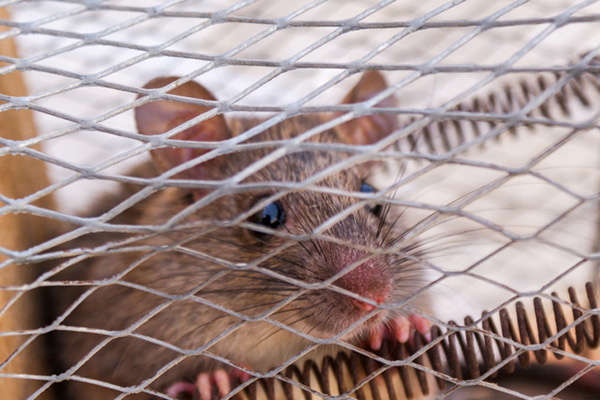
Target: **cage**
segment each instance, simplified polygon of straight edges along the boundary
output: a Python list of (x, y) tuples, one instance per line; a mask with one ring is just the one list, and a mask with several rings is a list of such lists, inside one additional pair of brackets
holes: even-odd
[(600, 393), (599, 312), (594, 291), (598, 281), (600, 62), (600, 6), (597, 1), (559, 0), (534, 1), (250, 0), (180, 0), (48, 1), (0, 0), (0, 289), (0, 376), (6, 399), (337, 398), (380, 399), (423, 398), (526, 398), (597, 399)]

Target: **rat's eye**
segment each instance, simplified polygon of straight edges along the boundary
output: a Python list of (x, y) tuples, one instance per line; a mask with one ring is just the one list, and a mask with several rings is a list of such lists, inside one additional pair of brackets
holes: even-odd
[[(369, 204), (367, 207), (368, 211), (375, 215), (375, 216), (380, 217), (381, 215), (382, 210), (382, 206), (378, 204)], [(370, 185), (362, 182), (361, 186), (360, 191), (364, 193), (373, 193), (377, 191)]]
[(280, 227), (285, 221), (285, 216), (283, 208), (280, 202), (276, 201), (276, 202), (270, 204), (254, 215), (254, 221), (255, 223), (263, 225), (272, 229), (276, 229)]
[(375, 191), (375, 189), (370, 185), (366, 183), (362, 183), (361, 186), (360, 191), (364, 193), (374, 193)]

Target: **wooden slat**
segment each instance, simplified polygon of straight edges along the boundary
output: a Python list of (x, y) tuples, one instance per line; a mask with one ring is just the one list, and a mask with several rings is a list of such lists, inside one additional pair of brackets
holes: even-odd
[[(9, 155), (0, 157), (0, 194), (12, 199), (18, 199), (34, 193), (49, 185), (44, 163), (39, 160), (24, 156)], [(8, 214), (0, 217), (0, 247), (11, 250), (24, 250), (48, 238), (50, 234), (50, 221), (30, 215), (22, 214)], [(23, 297), (0, 316), (0, 331), (4, 332), (39, 326), (36, 320), (39, 309), (32, 294)], [(12, 140), (24, 140), (36, 136), (32, 112), (28, 110), (10, 110), (0, 113), (0, 137)], [(44, 373), (39, 345), (35, 342), (2, 369), (0, 373)], [(8, 399), (25, 399), (39, 387), (41, 382), (24, 379), (6, 379), (0, 379), (1, 397)], [(32, 273), (26, 265), (10, 265), (0, 270), (0, 286), (11, 285), (31, 281)], [(13, 96), (23, 96), (27, 93), (22, 74), (17, 71), (0, 76), (0, 93)], [(20, 336), (12, 337), (0, 337), (0, 363), (4, 363), (27, 338)], [(0, 56), (17, 57), (16, 45), (13, 39), (0, 40)], [(0, 291), (0, 309), (4, 308), (17, 293), (6, 291)], [(53, 208), (54, 204), (50, 195), (33, 204), (41, 207)], [(0, 19), (9, 19), (8, 9), (0, 7)], [(0, 33), (9, 29), (5, 26), (0, 26)], [(6, 260), (6, 256), (0, 255), (0, 263)], [(0, 62), (0, 68), (11, 64)], [(4, 205), (0, 200), (0, 206)]]

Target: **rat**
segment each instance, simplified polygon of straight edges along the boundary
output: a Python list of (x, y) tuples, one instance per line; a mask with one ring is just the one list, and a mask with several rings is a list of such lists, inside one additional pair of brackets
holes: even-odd
[[(77, 282), (80, 286), (60, 289), (58, 310), (61, 314), (78, 298), (78, 303), (61, 324), (68, 327), (56, 331), (62, 366), (78, 377), (69, 381), (67, 391), (75, 398), (98, 399), (113, 398), (120, 388), (143, 387), (176, 398), (193, 393), (202, 400), (226, 396), (232, 390), (232, 382), (250, 378), (247, 371), (266, 372), (281, 365), (313, 344), (297, 333), (324, 340), (341, 335), (341, 339), (378, 351), (385, 336), (404, 343), (416, 331), (426, 335), (430, 327), (427, 319), (399, 308), (379, 307), (399, 303), (417, 291), (417, 283), (424, 280), (419, 264), (419, 245), (414, 239), (403, 241), (408, 228), (386, 206), (376, 203), (357, 206), (361, 195), (377, 192), (370, 182), (376, 162), (372, 161), (335, 170), (313, 184), (318, 188), (335, 189), (338, 193), (312, 189), (294, 190), (279, 196), (272, 183), (299, 183), (352, 156), (352, 152), (312, 149), (292, 151), (245, 177), (241, 182), (250, 188), (220, 192), (201, 185), (177, 185), (161, 187), (109, 221), (121, 229), (86, 235), (67, 245), (73, 249), (88, 249), (111, 244), (111, 250), (102, 255), (92, 255), (66, 268), (55, 279)], [(223, 154), (180, 172), (174, 178), (207, 183), (225, 181), (278, 148), (277, 142), (288, 140), (333, 118), (329, 114), (293, 116), (242, 143), (262, 145)], [(162, 134), (197, 116), (211, 110), (211, 106), (159, 99), (140, 104), (134, 111), (138, 132), (150, 136)], [(313, 136), (305, 142), (363, 145), (374, 144), (399, 128), (395, 114), (377, 113), (355, 119)], [(262, 122), (255, 118), (226, 118), (219, 113), (177, 134), (174, 139), (208, 142), (226, 141)], [(204, 149), (166, 147), (151, 150), (151, 160), (129, 175), (145, 178), (154, 177), (208, 152)], [(343, 104), (364, 102), (388, 87), (381, 73), (368, 70), (343, 100)], [(100, 216), (143, 188), (130, 182), (117, 193), (107, 194), (91, 217)], [(196, 100), (217, 101), (204, 86), (191, 80), (172, 89), (169, 94)], [(127, 227), (162, 226), (175, 216), (193, 208), (174, 225), (150, 235), (127, 233)], [(157, 92), (179, 78), (160, 76), (143, 87)], [(321, 232), (320, 237), (308, 237), (313, 230), (345, 210), (347, 214)], [(302, 284), (318, 284), (339, 275), (327, 288), (304, 290)], [(291, 329), (285, 329), (257, 318), (275, 307), (269, 318)], [(393, 107), (396, 99), (389, 97), (378, 103), (376, 107)], [(213, 357), (225, 358), (243, 369), (233, 368)], [(117, 392), (93, 380), (115, 385)], [(248, 214), (241, 223), (231, 223), (244, 213)], [(189, 355), (202, 347), (206, 353)], [(235, 313), (251, 320), (244, 322)], [(144, 392), (140, 398), (152, 397)]]

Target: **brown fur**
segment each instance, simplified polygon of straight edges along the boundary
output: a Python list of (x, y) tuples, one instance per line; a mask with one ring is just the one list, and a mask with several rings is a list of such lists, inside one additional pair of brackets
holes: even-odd
[[(311, 290), (283, 306), (287, 298), (299, 292), (299, 285), (268, 274), (276, 274), (305, 284), (318, 284), (368, 256), (367, 248), (387, 248), (401, 232), (398, 224), (385, 242), (379, 232), (380, 220), (363, 206), (323, 232), (334, 240), (314, 239), (291, 243), (288, 236), (307, 236), (324, 222), (357, 203), (357, 198), (350, 195), (338, 195), (312, 190), (293, 191), (278, 198), (287, 218), (284, 227), (271, 234), (255, 232), (249, 224), (231, 224), (262, 200), (281, 191), (268, 187), (274, 184), (300, 183), (349, 157), (345, 152), (316, 150), (293, 152), (273, 162), (244, 179), (240, 184), (255, 184), (258, 189), (223, 194), (200, 188), (166, 188), (140, 202), (111, 222), (133, 227), (163, 226), (174, 216), (214, 196), (208, 204), (195, 210), (160, 234), (133, 242), (129, 246), (147, 246), (143, 251), (129, 250), (90, 258), (71, 267), (56, 279), (102, 282), (119, 274), (124, 274), (119, 280), (91, 286), (91, 294), (65, 319), (65, 325), (101, 329), (100, 334), (59, 332), (64, 367), (74, 366), (94, 347), (112, 335), (116, 336), (85, 363), (75, 374), (123, 386), (143, 385), (162, 391), (175, 381), (194, 378), (200, 371), (207, 371), (223, 365), (209, 356), (216, 355), (259, 371), (265, 371), (278, 366), (312, 344), (297, 334), (263, 321), (247, 322), (216, 308), (226, 309), (253, 319), (274, 310), (269, 317), (295, 330), (319, 338), (328, 338), (345, 333), (365, 313), (352, 305), (350, 297), (327, 289)], [(373, 256), (335, 281), (335, 285), (370, 299), (389, 292), (387, 303), (398, 302), (413, 291), (402, 279), (412, 264), (398, 253)], [(274, 150), (274, 146), (222, 155), (181, 175), (213, 182), (228, 179)], [(259, 143), (289, 139), (325, 121), (325, 116), (292, 118), (260, 134), (247, 143)], [(316, 186), (358, 193), (370, 172), (364, 165), (358, 165), (327, 175)], [(93, 248), (132, 235), (103, 233), (77, 240), (71, 247)], [(111, 398), (114, 394), (97, 387), (72, 384), (72, 393), (85, 393), (88, 399)], [(345, 143), (342, 132), (331, 130), (314, 137), (313, 142)], [(237, 120), (227, 124), (234, 137), (259, 121)], [(390, 312), (382, 312), (360, 328), (345, 335), (348, 339), (357, 337), (369, 326), (381, 321)], [(123, 192), (102, 201), (110, 209), (136, 190), (124, 187)], [(153, 383), (144, 383), (165, 365), (180, 357), (185, 359), (161, 373)], [(63, 291), (61, 313), (73, 302), (75, 293)], [(179, 154), (157, 153), (162, 167)], [(213, 341), (204, 356), (198, 350)], [(147, 176), (153, 167), (148, 165), (140, 169)], [(335, 240), (342, 240), (350, 245), (338, 244)], [(259, 265), (247, 268), (261, 258)]]

